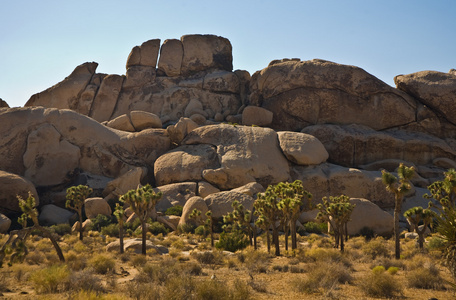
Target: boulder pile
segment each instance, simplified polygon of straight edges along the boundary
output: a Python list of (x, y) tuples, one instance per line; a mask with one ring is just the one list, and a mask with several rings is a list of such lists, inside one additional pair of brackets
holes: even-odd
[[(141, 184), (150, 183), (165, 195), (156, 208), (160, 213), (175, 205), (184, 206), (182, 219), (160, 218), (170, 228), (189, 221), (188, 217), (193, 208), (212, 211), (215, 218), (225, 214), (235, 199), (251, 209), (256, 195), (271, 184), (299, 179), (318, 203), (322, 197), (346, 194), (359, 204), (356, 213), (376, 215), (370, 219), (379, 232), (387, 231), (383, 220), (390, 220), (383, 212), (394, 207), (394, 199), (381, 182), (381, 169), (392, 171), (402, 162), (416, 167), (418, 176), (412, 180), (416, 187), (407, 197), (408, 204), (422, 201), (422, 190), (433, 181), (441, 178), (446, 169), (456, 167), (456, 74), (426, 71), (395, 77), (396, 88), (390, 86), (360, 68), (321, 60), (302, 61), (298, 59), (275, 60), (262, 70), (251, 75), (245, 70), (233, 70), (232, 44), (225, 38), (212, 35), (187, 35), (179, 39), (160, 40), (153, 39), (133, 48), (127, 60), (125, 75), (96, 73), (97, 62), (81, 64), (63, 81), (38, 94), (33, 95), (23, 108), (10, 108), (0, 98), (0, 191), (0, 231), (5, 232), (9, 226), (7, 216), (19, 211), (16, 195), (26, 196), (29, 190), (37, 198), (40, 210), (53, 211), (49, 205), (64, 208), (66, 189), (72, 185), (87, 184), (95, 191), (87, 205), (86, 215), (111, 214), (111, 209), (106, 203)], [(352, 224), (351, 231), (359, 230), (363, 224)], [(58, 223), (55, 218), (46, 217), (46, 223)]]

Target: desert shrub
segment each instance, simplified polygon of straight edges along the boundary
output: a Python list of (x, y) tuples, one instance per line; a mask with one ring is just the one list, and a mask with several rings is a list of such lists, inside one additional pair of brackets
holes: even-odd
[(223, 231), (220, 235), (219, 241), (215, 244), (215, 247), (219, 249), (223, 249), (227, 251), (234, 252), (243, 249), (247, 247), (249, 243), (248, 239), (243, 232), (239, 231), (233, 231), (228, 233)]
[(438, 269), (434, 268), (429, 268), (423, 267), (425, 268), (418, 268), (407, 272), (406, 276), (407, 282), (409, 287), (413, 288), (426, 289), (443, 289), (444, 287), (443, 280), (439, 273)]
[(63, 224), (53, 225), (48, 228), (51, 230), (51, 232), (59, 235), (62, 236), (66, 234), (71, 234), (71, 226), (67, 223), (68, 224)]
[(377, 271), (373, 271), (364, 276), (360, 279), (358, 284), (366, 295), (374, 297), (391, 298), (396, 297), (402, 295), (402, 288), (397, 280), (392, 275), (384, 271), (380, 272), (378, 268)]
[(289, 265), (274, 265), (273, 267), (272, 265), (272, 270), (282, 272), (288, 272), (289, 268)]
[(171, 243), (171, 247), (175, 248), (176, 249), (182, 250), (185, 246), (183, 240), (181, 239), (177, 239), (179, 240), (174, 241)]
[(66, 262), (68, 266), (71, 270), (76, 271), (81, 270), (85, 268), (87, 264), (86, 257), (81, 255), (79, 255), (74, 251), (70, 250), (66, 255)]
[(376, 267), (372, 268), (372, 273), (377, 274), (385, 272), (386, 270), (384, 266), (374, 266)]
[(126, 223), (124, 224), (126, 229), (132, 231), (130, 232), (134, 232), (141, 224), (141, 220), (139, 218), (135, 218), (133, 221), (133, 222)]
[(195, 230), (195, 226), (191, 224), (187, 223), (179, 225), (178, 225), (177, 229), (177, 233), (181, 234), (188, 233), (193, 233)]
[(25, 260), (28, 264), (33, 265), (38, 265), (44, 263), (44, 262), (46, 259), (46, 257), (42, 252), (38, 251), (33, 251), (26, 256)]
[(373, 229), (366, 226), (365, 226), (361, 228), (359, 232), (359, 235), (365, 238), (366, 241), (368, 241), (375, 237), (375, 233)]
[(346, 267), (350, 267), (351, 265), (350, 261), (345, 257), (343, 256), (341, 252), (336, 249), (332, 248), (312, 248), (305, 253), (306, 256), (314, 261), (321, 262), (339, 262), (343, 263)]
[(127, 283), (126, 288), (128, 294), (130, 298), (137, 300), (157, 300), (161, 299), (160, 295), (161, 289), (160, 291), (160, 286), (154, 284), (135, 281), (131, 281)]
[[(174, 300), (183, 299), (189, 299), (194, 292), (195, 287), (195, 283), (191, 276), (187, 275), (183, 275), (179, 276), (174, 276), (169, 278), (166, 282), (163, 289), (161, 294), (161, 298), (166, 299)], [(212, 299), (217, 299), (216, 297)]]
[(319, 262), (313, 266), (309, 268), (309, 272), (305, 278), (296, 278), (292, 281), (292, 285), (295, 291), (303, 293), (311, 293), (320, 291), (320, 289), (327, 291), (333, 289), (337, 284), (350, 282), (353, 279), (348, 269), (343, 265), (339, 263)]
[(303, 225), (306, 233), (313, 233), (318, 234), (327, 233), (328, 229), (328, 226), (326, 222), (319, 223), (315, 222), (308, 222)]
[(105, 274), (109, 271), (110, 271), (114, 270), (115, 264), (115, 260), (112, 258), (106, 255), (102, 254), (98, 254), (89, 260), (89, 266), (93, 268), (96, 273), (101, 274)]
[(390, 256), (390, 252), (386, 244), (386, 242), (382, 237), (378, 237), (369, 241), (362, 247), (362, 251), (363, 251), (365, 255), (369, 256), (373, 259), (375, 259), (378, 257), (386, 257)]
[(202, 273), (202, 268), (200, 264), (196, 262), (192, 261), (182, 265), (182, 271), (187, 274), (192, 275), (201, 275)]
[(138, 255), (130, 255), (130, 263), (135, 267), (139, 267), (143, 266), (147, 263), (147, 259), (146, 256), (137, 254)]
[(392, 275), (398, 274), (396, 273), (400, 270), (399, 269), (398, 267), (389, 267), (387, 270), (388, 273)]
[(194, 295), (194, 299), (198, 300), (215, 299), (219, 300), (244, 299), (250, 299), (251, 297), (249, 288), (247, 284), (239, 280), (235, 280), (234, 284), (235, 288), (231, 288), (224, 283), (216, 280), (206, 280), (197, 283), (195, 287)]
[(161, 234), (165, 235), (168, 233), (168, 229), (164, 226), (164, 224), (157, 222), (151, 222), (153, 223), (149, 223), (148, 230), (150, 232), (154, 235), (157, 235), (161, 233)]
[(166, 258), (161, 261), (157, 264), (149, 263), (145, 263), (140, 273), (137, 277), (136, 280), (140, 282), (154, 282), (160, 284), (164, 283), (170, 278), (179, 275), (181, 271), (177, 262), (174, 258)]
[(165, 215), (171, 215), (180, 216), (182, 215), (183, 207), (179, 205), (177, 205), (169, 208), (165, 211)]
[(87, 270), (82, 270), (84, 271), (75, 272), (70, 275), (69, 279), (69, 283), (72, 290), (77, 291), (84, 290), (82, 291), (87, 291), (104, 292), (105, 289), (99, 280), (91, 271)]
[(430, 251), (440, 251), (444, 250), (445, 246), (445, 240), (438, 236), (432, 236), (429, 240), (427, 244), (427, 249)]
[(98, 214), (95, 218), (91, 219), (91, 230), (95, 230), (100, 231), (101, 229), (102, 228), (107, 226), (112, 223), (112, 218), (108, 216), (100, 214)]
[(223, 256), (221, 252), (215, 251), (205, 251), (201, 252), (196, 252), (192, 254), (196, 260), (202, 264), (212, 265), (221, 264), (222, 264), (223, 260)]
[(195, 234), (201, 236), (206, 237), (209, 233), (209, 232), (205, 227), (204, 225), (199, 225), (201, 226), (196, 227), (194, 231)]
[(265, 273), (266, 272), (270, 262), (270, 257), (268, 253), (260, 250), (255, 251), (252, 247), (248, 247), (247, 249), (242, 252), (242, 253), (244, 257), (244, 263), (247, 269), (251, 272), (261, 273)]
[(403, 260), (400, 260), (392, 259), (384, 257), (380, 257), (372, 261), (371, 265), (370, 263), (370, 268), (374, 268), (376, 266), (385, 266), (383, 267), (387, 270), (392, 267), (396, 267), (402, 269), (406, 268)]
[(37, 293), (49, 293), (62, 292), (67, 290), (68, 286), (70, 273), (66, 265), (55, 265), (35, 271), (31, 274), (30, 279)]
[(106, 235), (104, 236), (119, 237), (119, 224), (115, 223), (111, 223), (113, 224), (110, 224), (101, 228), (101, 234)]

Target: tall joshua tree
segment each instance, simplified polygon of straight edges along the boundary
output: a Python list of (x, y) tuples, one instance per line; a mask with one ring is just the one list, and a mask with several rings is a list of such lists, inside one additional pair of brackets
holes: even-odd
[(255, 251), (257, 248), (256, 231), (255, 224), (251, 224), (251, 220), (252, 214), (250, 210), (243, 208), (245, 207), (236, 200), (232, 204), (233, 211), (225, 215), (223, 219), (225, 223), (233, 223), (233, 225), (237, 227), (247, 234), (249, 238), (250, 243), (251, 247), (253, 244)]
[(66, 203), (66, 207), (71, 209), (77, 212), (79, 220), (79, 238), (82, 242), (83, 238), (82, 215), (82, 210), (84, 203), (88, 196), (92, 193), (92, 189), (85, 185), (77, 185), (79, 186), (74, 186), (67, 189), (66, 199), (67, 199)]
[(256, 220), (256, 224), (267, 231), (268, 249), (268, 253), (270, 250), (269, 234), (269, 230), (272, 226), (272, 238), (275, 248), (275, 255), (278, 256), (280, 255), (280, 251), (278, 233), (279, 235), (278, 227), (277, 223), (280, 221), (281, 215), (281, 211), (277, 205), (279, 200), (273, 186), (271, 184), (264, 193), (258, 194), (257, 198), (254, 203), (255, 213), (258, 217), (257, 222)]
[(410, 191), (411, 187), (410, 179), (414, 176), (415, 172), (414, 167), (408, 167), (401, 163), (397, 170), (398, 178), (392, 174), (384, 170), (382, 172), (382, 181), (388, 191), (394, 194), (395, 198), (394, 221), (395, 250), (395, 255), (396, 259), (400, 259), (400, 250), (399, 227), (399, 220), (402, 208), (403, 199), (406, 193)]
[(345, 251), (344, 250), (344, 236), (347, 237), (346, 225), (350, 219), (351, 214), (355, 206), (349, 202), (349, 196), (341, 195), (336, 197), (325, 197), (322, 199), (322, 203), (318, 204), (317, 207), (319, 211), (317, 218), (321, 220), (329, 223), (334, 232), (335, 242), (335, 248), (340, 248), (341, 252)]
[(119, 199), (120, 201), (128, 204), (132, 209), (141, 222), (142, 230), (142, 254), (146, 256), (146, 235), (147, 231), (146, 226), (146, 222), (159, 200), (160, 201), (162, 197), (162, 192), (155, 193), (152, 188), (149, 184), (145, 185), (147, 186), (139, 187), (135, 190), (130, 190)]

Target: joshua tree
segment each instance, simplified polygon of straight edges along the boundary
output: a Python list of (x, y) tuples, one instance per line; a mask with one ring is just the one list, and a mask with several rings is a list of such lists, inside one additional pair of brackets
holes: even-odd
[(330, 227), (333, 228), (335, 240), (335, 247), (339, 249), (339, 246), (342, 253), (344, 250), (344, 237), (347, 237), (346, 225), (350, 219), (351, 214), (355, 206), (349, 202), (349, 196), (342, 195), (335, 197), (323, 198), (321, 203), (317, 205), (319, 212), (317, 218), (330, 224)]
[(279, 200), (275, 191), (275, 186), (270, 185), (264, 193), (258, 194), (258, 198), (254, 202), (255, 213), (258, 217), (256, 224), (267, 231), (268, 248), (268, 252), (270, 252), (269, 230), (272, 226), (272, 239), (275, 246), (275, 255), (278, 256), (280, 255), (280, 251), (278, 233), (279, 233), (278, 228), (277, 222), (279, 222), (281, 218), (281, 211), (277, 205), (280, 200)]
[(395, 255), (396, 259), (400, 259), (400, 250), (399, 227), (399, 220), (401, 212), (403, 199), (406, 193), (410, 191), (411, 187), (410, 179), (414, 176), (415, 172), (414, 167), (408, 167), (401, 163), (398, 168), (397, 172), (399, 178), (384, 170), (382, 172), (382, 181), (386, 187), (387, 191), (393, 193), (395, 197), (394, 222), (395, 249)]
[(74, 186), (67, 189), (66, 199), (67, 199), (66, 203), (66, 207), (71, 209), (77, 212), (79, 220), (79, 238), (82, 242), (83, 238), (82, 215), (82, 210), (84, 203), (88, 196), (92, 193), (92, 189), (85, 185), (77, 185), (79, 186)]
[(119, 234), (120, 252), (121, 254), (124, 253), (123, 233), (124, 220), (125, 212), (123, 208), (123, 206), (118, 203), (116, 203), (115, 211), (114, 212), (114, 216), (117, 218), (119, 227)]
[(130, 190), (119, 199), (120, 201), (128, 204), (132, 209), (135, 214), (141, 222), (142, 230), (142, 254), (146, 256), (146, 235), (147, 231), (146, 226), (146, 222), (159, 200), (160, 201), (162, 197), (162, 192), (155, 193), (152, 188), (149, 184), (145, 185), (147, 186), (139, 187), (135, 190)]
[(431, 195), (425, 195), (426, 198), (432, 198), (436, 200), (440, 203), (440, 207), (430, 202), (430, 206), (437, 209), (440, 212), (434, 216), (437, 224), (436, 230), (444, 240), (445, 244), (445, 249), (444, 256), (446, 265), (454, 278), (456, 278), (456, 207), (455, 203), (456, 197), (456, 172), (453, 168), (444, 173), (445, 177), (443, 181), (436, 181), (428, 187)]
[[(32, 194), (29, 191), (29, 196), (24, 200), (21, 196), (17, 196), (20, 208), (23, 213), (18, 219), (18, 222), (24, 229), (11, 231), (8, 239), (0, 250), (0, 268), (7, 253), (7, 249), (10, 249), (14, 251), (10, 258), (10, 264), (17, 260), (18, 261), (22, 261), (28, 253), (28, 251), (25, 242), (28, 236), (32, 230), (39, 230), (45, 237), (49, 238), (55, 249), (60, 261), (64, 262), (65, 260), (62, 252), (57, 242), (50, 232), (39, 224), (38, 217), (38, 212), (36, 208), (36, 201)], [(31, 219), (33, 223), (33, 227), (27, 227), (27, 223), (28, 219)]]
[[(434, 212), (428, 208), (424, 209), (420, 206), (419, 206), (408, 209), (404, 214), (408, 221), (414, 228), (414, 229), (418, 235), (419, 248), (423, 251), (424, 238), (424, 234), (427, 227), (432, 223), (433, 215), (434, 217)], [(419, 229), (419, 224), (422, 220), (423, 224), (422, 229)]]
[(206, 212), (206, 216), (207, 218), (205, 222), (204, 223), (204, 229), (210, 232), (211, 246), (212, 247), (214, 247), (214, 221), (212, 217), (212, 210), (211, 212), (210, 210)]
[(225, 223), (233, 223), (233, 225), (237, 227), (243, 231), (248, 235), (251, 247), (253, 244), (255, 251), (257, 248), (256, 231), (255, 224), (251, 224), (251, 219), (252, 215), (251, 211), (244, 208), (244, 206), (237, 201), (232, 202), (233, 212), (229, 213), (223, 218)]

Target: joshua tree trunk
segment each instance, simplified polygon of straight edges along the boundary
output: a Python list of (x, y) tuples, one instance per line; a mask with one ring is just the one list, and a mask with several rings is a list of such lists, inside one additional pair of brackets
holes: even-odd
[(55, 249), (60, 261), (62, 262), (66, 262), (65, 261), (62, 251), (60, 247), (52, 235), (47, 229), (40, 226), (40, 225), (36, 225), (33, 227), (35, 227), (41, 231), (45, 236), (49, 238)]
[(416, 227), (416, 231), (418, 235), (418, 238), (419, 248), (422, 252), (423, 251), (424, 241), (424, 233), (427, 227), (425, 226), (423, 226), (423, 227), (420, 231), (418, 227)]
[(289, 230), (288, 226), (284, 226), (285, 228), (284, 232), (285, 238), (285, 250), (288, 251), (288, 240)]
[(273, 240), (275, 247), (275, 254), (276, 256), (280, 256), (280, 250), (278, 229), (274, 224), (273, 227)]
[(83, 241), (83, 233), (82, 216), (82, 209), (80, 210), (78, 210), (79, 223), (80, 223), (79, 230), (79, 240)]
[(142, 254), (145, 255), (146, 255), (146, 237), (147, 231), (145, 219), (141, 221), (142, 231)]
[(394, 226), (395, 246), (395, 257), (396, 259), (400, 259), (400, 250), (399, 221), (401, 210), (402, 203), (402, 199), (398, 196), (396, 196), (394, 215)]
[(292, 250), (297, 249), (297, 241), (296, 224), (296, 220), (294, 219), (292, 219), (290, 226), (291, 234), (292, 246)]
[(124, 249), (123, 232), (123, 223), (119, 223), (119, 238), (120, 250), (120, 254), (123, 254), (124, 253)]
[(271, 242), (269, 228), (266, 232), (267, 236), (267, 248), (269, 254), (271, 251)]
[(254, 224), (252, 227), (252, 231), (254, 246), (254, 250), (257, 250), (257, 236), (256, 227)]

